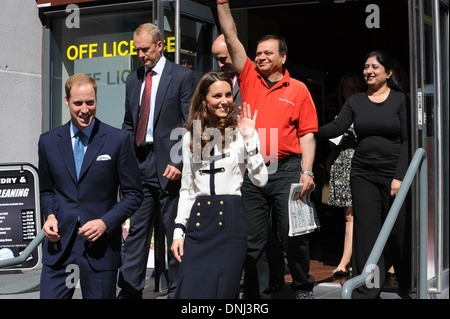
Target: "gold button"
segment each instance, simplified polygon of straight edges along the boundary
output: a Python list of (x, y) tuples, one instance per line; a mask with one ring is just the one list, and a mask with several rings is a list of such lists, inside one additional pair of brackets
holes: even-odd
[(197, 204), (197, 206), (200, 206), (201, 205), (199, 201)]
[(212, 203), (209, 201), (206, 203), (209, 205)]
[(222, 210), (221, 212), (220, 210), (219, 215), (222, 216), (223, 214)]
[(195, 215), (200, 216), (201, 215), (200, 212), (196, 212), (198, 213)]
[(200, 225), (200, 223), (196, 223), (196, 226), (199, 227)]
[(220, 201), (220, 205), (223, 205), (224, 202), (222, 201)]
[(248, 153), (251, 155), (253, 155), (253, 152)]
[(223, 225), (222, 222), (219, 222), (219, 226), (222, 226)]
[(224, 172), (224, 168), (222, 168), (221, 171)]

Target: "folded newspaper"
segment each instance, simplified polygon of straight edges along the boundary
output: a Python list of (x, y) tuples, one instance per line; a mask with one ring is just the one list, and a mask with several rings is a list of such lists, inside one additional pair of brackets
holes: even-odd
[(314, 231), (318, 227), (315, 223), (314, 213), (312, 205), (310, 200), (310, 196), (311, 192), (307, 193), (304, 197), (300, 197), (300, 193), (304, 184), (297, 183), (293, 183), (291, 186), (289, 198), (289, 236), (294, 236), (306, 234)]

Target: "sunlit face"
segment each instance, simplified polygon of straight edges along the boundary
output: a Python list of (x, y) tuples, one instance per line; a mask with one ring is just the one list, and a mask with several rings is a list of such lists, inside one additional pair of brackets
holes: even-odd
[(262, 74), (267, 77), (271, 74), (278, 72), (282, 72), (283, 65), (286, 60), (286, 54), (284, 53), (280, 56), (279, 49), (279, 41), (276, 39), (268, 39), (259, 43), (256, 51), (255, 62)]
[(383, 86), (383, 85), (387, 85), (387, 80), (392, 76), (392, 70), (387, 73), (385, 67), (378, 62), (376, 56), (372, 56), (367, 59), (364, 66), (364, 72), (363, 70), (364, 79), (369, 87), (377, 89)]
[(229, 52), (225, 41), (224, 35), (220, 35), (214, 42), (212, 46), (211, 51), (218, 64), (219, 68), (223, 71), (229, 74), (235, 72), (234, 66), (233, 66)]
[(144, 66), (149, 68), (153, 68), (159, 60), (161, 58), (162, 54), (163, 45), (162, 41), (156, 41), (158, 42), (153, 41), (153, 37), (146, 31), (142, 31), (141, 33), (134, 35), (134, 46), (139, 59)]
[(221, 45), (217, 44), (213, 45), (212, 50), (212, 52), (217, 62), (220, 69), (225, 72), (229, 74), (235, 72), (234, 67), (232, 63), (231, 58), (229, 54), (225, 43)]
[(236, 72), (234, 71), (234, 67), (233, 65), (230, 57), (226, 55), (222, 54), (221, 54), (214, 55), (220, 69), (228, 74)]
[(208, 93), (205, 98), (202, 102), (207, 109), (208, 113), (211, 117), (215, 117), (222, 118), (227, 116), (229, 112), (229, 108), (233, 105), (233, 98), (232, 89), (229, 83), (225, 81), (215, 81), (209, 88)]
[(70, 98), (65, 97), (65, 104), (69, 107), (71, 118), (73, 123), (77, 129), (82, 130), (87, 127), (91, 124), (95, 116), (96, 112), (96, 97), (94, 88), (89, 84), (84, 85), (76, 86), (71, 88), (70, 94)]

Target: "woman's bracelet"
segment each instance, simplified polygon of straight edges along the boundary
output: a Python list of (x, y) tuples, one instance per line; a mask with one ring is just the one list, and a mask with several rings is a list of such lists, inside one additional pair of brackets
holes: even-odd
[(224, 4), (228, 3), (228, 0), (217, 0), (217, 4)]

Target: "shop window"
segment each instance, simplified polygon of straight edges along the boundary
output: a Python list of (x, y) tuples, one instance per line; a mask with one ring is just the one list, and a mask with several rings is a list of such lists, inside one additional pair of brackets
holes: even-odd
[[(100, 120), (117, 128), (121, 128), (124, 114), (125, 92), (125, 82), (128, 74), (140, 66), (133, 44), (133, 32), (140, 24), (151, 21), (152, 14), (151, 10), (123, 10), (119, 12), (80, 14), (79, 28), (67, 26), (66, 16), (54, 17), (51, 22), (51, 50), (50, 54), (51, 72), (50, 104), (51, 129), (67, 122), (70, 118), (69, 111), (64, 102), (64, 84), (68, 77), (76, 73), (84, 73), (90, 75), (96, 80), (98, 86), (97, 99), (97, 115)], [(198, 79), (204, 71), (205, 72), (213, 68), (212, 56), (210, 51), (214, 24), (201, 22), (182, 16), (181, 23), (181, 36), (180, 63), (193, 69)], [(165, 56), (171, 61), (175, 62), (175, 42), (174, 13), (166, 9), (164, 21), (164, 28)]]

